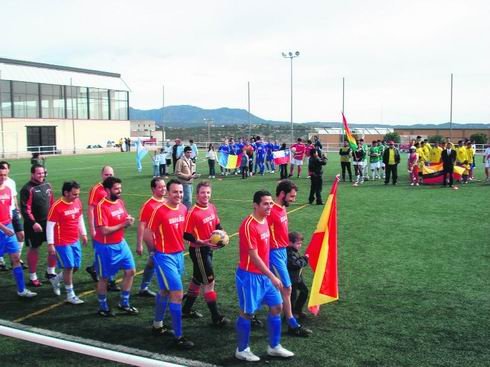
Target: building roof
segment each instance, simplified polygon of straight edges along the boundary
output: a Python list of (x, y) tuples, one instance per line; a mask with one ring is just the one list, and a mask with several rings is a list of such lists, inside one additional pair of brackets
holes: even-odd
[[(372, 135), (384, 135), (395, 131), (391, 128), (363, 128), (355, 127), (351, 126), (351, 132), (355, 134)], [(343, 133), (343, 129), (339, 128), (315, 128), (317, 134), (335, 135), (339, 135)]]
[(102, 71), (78, 68), (26, 61), (0, 58), (0, 76), (2, 80), (9, 80), (49, 84), (99, 88), (115, 90), (130, 91), (130, 89), (122, 78), (120, 74)]

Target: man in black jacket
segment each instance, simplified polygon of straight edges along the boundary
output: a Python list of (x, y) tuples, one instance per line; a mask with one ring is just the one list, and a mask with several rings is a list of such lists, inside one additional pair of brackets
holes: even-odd
[(311, 150), (308, 166), (308, 170), (310, 174), (310, 178), (311, 184), (309, 198), (309, 203), (312, 204), (316, 195), (316, 205), (323, 205), (321, 196), (322, 182), (323, 166), (326, 165), (326, 157), (319, 157), (319, 152), (315, 149)]
[[(46, 239), (46, 227), (48, 212), (50, 207), (54, 201), (51, 185), (45, 181), (45, 168), (39, 164), (34, 164), (31, 168), (31, 180), (23, 186), (20, 192), (21, 202), (21, 211), (24, 221), (25, 242), (28, 248), (27, 255), (27, 259), (29, 271), (30, 284), (35, 287), (40, 287), (42, 284), (37, 277), (37, 266), (39, 254), (39, 248)], [(49, 280), (56, 276), (55, 270), (56, 264), (56, 255), (48, 255), (46, 278)]]
[(452, 147), (452, 143), (446, 143), (446, 149), (442, 151), (441, 155), (441, 159), (443, 164), (443, 186), (445, 187), (447, 184), (447, 177), (449, 174), (449, 187), (452, 188), (453, 186), (453, 173), (457, 155), (456, 152)]
[(400, 162), (400, 155), (398, 150), (395, 146), (393, 141), (390, 140), (388, 149), (385, 150), (383, 154), (383, 162), (385, 165), (386, 174), (385, 181), (385, 185), (389, 185), (388, 184), (390, 180), (390, 176), (392, 175), (392, 181), (393, 185), (396, 185), (398, 176), (397, 173), (397, 167)]

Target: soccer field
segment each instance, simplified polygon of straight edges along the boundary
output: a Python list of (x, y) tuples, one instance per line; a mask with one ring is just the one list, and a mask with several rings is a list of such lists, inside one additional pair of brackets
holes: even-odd
[[(266, 358), (267, 333), (265, 329), (252, 330), (251, 347), (263, 359), (259, 364), (298, 366), (487, 366), (490, 359), (490, 222), (489, 217), (490, 185), (475, 180), (456, 191), (435, 186), (409, 187), (404, 162), (399, 166), (399, 186), (384, 186), (381, 181), (367, 182), (358, 188), (341, 182), (338, 189), (338, 213), (339, 301), (322, 307), (319, 317), (311, 316), (304, 324), (315, 332), (309, 339), (290, 338), (283, 332), (282, 345), (296, 353), (296, 357), (287, 362)], [(85, 302), (82, 306), (63, 305), (63, 296), (56, 297), (48, 283), (38, 290), (39, 296), (30, 300), (18, 298), (10, 272), (0, 273), (0, 301), (1, 319), (104, 343), (219, 365), (244, 365), (233, 357), (235, 346), (234, 326), (218, 329), (210, 325), (209, 313), (203, 300), (199, 299), (194, 306), (206, 316), (198, 320), (184, 320), (184, 335), (197, 344), (191, 352), (173, 349), (171, 339), (151, 336), (153, 300), (132, 296), (132, 304), (141, 311), (137, 317), (120, 316), (102, 320), (96, 313), (98, 306), (93, 283), (85, 271), (75, 274), (75, 289)], [(232, 237), (230, 245), (216, 252), (214, 258), (219, 305), (223, 313), (234, 321), (238, 313), (234, 274), (238, 256), (236, 232), (243, 218), (251, 212), (253, 191), (264, 188), (274, 193), (278, 173), (242, 180), (234, 175), (213, 181), (213, 197), (224, 227)], [(123, 198), (130, 214), (137, 216), (141, 204), (150, 196), (151, 162), (146, 156), (142, 175), (136, 172), (134, 152), (115, 154), (53, 157), (47, 159), (48, 177), (58, 198), (63, 180), (76, 179), (82, 186), (82, 200), (86, 208), (88, 189), (98, 180), (101, 166), (109, 163), (123, 182)], [(107, 366), (115, 364), (0, 336), (0, 362), (2, 366)], [(289, 208), (290, 230), (303, 231), (307, 245), (323, 207), (306, 205), (309, 191), (309, 179), (294, 179), (300, 189), (297, 202)], [(19, 189), (29, 178), (27, 160), (11, 161), (11, 175)], [(340, 165), (335, 154), (331, 154), (326, 168), (323, 193), (325, 198)], [(136, 260), (138, 272), (143, 269), (146, 258), (135, 255), (136, 225), (125, 232)], [(84, 252), (82, 268), (92, 263), (92, 251), (89, 246)], [(38, 275), (44, 274), (46, 246), (42, 246)], [(189, 281), (191, 272), (190, 261), (186, 256), (185, 285)], [(111, 293), (108, 300), (114, 308), (120, 295)], [(207, 177), (207, 165), (202, 160), (198, 171)], [(132, 289), (135, 293), (142, 279), (139, 274)], [(308, 268), (305, 273), (307, 284), (311, 284), (311, 272)], [(483, 178), (481, 163), (476, 172), (476, 178)], [(259, 318), (266, 319), (265, 310), (258, 313)], [(155, 279), (151, 287), (156, 290)]]

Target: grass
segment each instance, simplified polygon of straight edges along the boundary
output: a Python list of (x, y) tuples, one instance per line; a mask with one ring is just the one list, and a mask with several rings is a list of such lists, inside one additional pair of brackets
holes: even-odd
[[(321, 316), (307, 320), (306, 325), (314, 330), (314, 336), (308, 339), (298, 339), (284, 336), (281, 344), (297, 353), (296, 357), (286, 362), (264, 358), (269, 365), (306, 366), (486, 366), (490, 357), (489, 298), (490, 222), (488, 218), (489, 186), (475, 181), (456, 191), (434, 187), (409, 187), (403, 163), (399, 186), (384, 186), (380, 181), (368, 182), (357, 188), (342, 182), (338, 190), (339, 272), (340, 301), (322, 307)], [(120, 345), (222, 365), (243, 365), (233, 358), (235, 335), (233, 326), (220, 331), (209, 325), (208, 311), (202, 299), (195, 306), (206, 315), (202, 320), (184, 320), (184, 334), (196, 343), (196, 348), (189, 353), (172, 349), (170, 339), (156, 339), (149, 334), (154, 305), (151, 300), (131, 298), (142, 314), (137, 317), (118, 317), (104, 321), (96, 316), (97, 302), (94, 293), (83, 297), (87, 304), (79, 307), (62, 305), (42, 314), (23, 320), (23, 324)], [(104, 164), (111, 164), (123, 181), (124, 199), (131, 214), (137, 215), (140, 206), (150, 194), (149, 186), (151, 167), (148, 159), (141, 175), (136, 174), (134, 154), (117, 154), (56, 157), (48, 160), (49, 179), (58, 195), (63, 179), (77, 179), (82, 185), (82, 200), (86, 203), (88, 188), (98, 180), (100, 167)], [(241, 221), (251, 210), (251, 196), (256, 189), (265, 188), (274, 191), (278, 174), (254, 177), (244, 181), (235, 176), (213, 181), (213, 196), (225, 229), (231, 234), (236, 232)], [(51, 366), (80, 365), (114, 365), (106, 362), (0, 337), (2, 365)], [(41, 287), (39, 296), (32, 300), (18, 300), (10, 273), (0, 273), (0, 307), (3, 319), (12, 321), (59, 302), (48, 286)], [(224, 314), (234, 319), (238, 312), (234, 281), (234, 271), (237, 260), (237, 239), (235, 235), (229, 246), (215, 253), (215, 266), (219, 303)], [(304, 232), (307, 244), (323, 208), (313, 205), (296, 211), (289, 216), (290, 229)], [(13, 161), (11, 175), (17, 182), (19, 189), (28, 178), (28, 161)], [(251, 344), (253, 350), (263, 357), (266, 347), (266, 330), (253, 330)], [(325, 195), (340, 165), (335, 154), (331, 154), (325, 177)], [(78, 293), (92, 290), (94, 285), (84, 271), (75, 276), (75, 286)], [(309, 190), (309, 181), (303, 178), (296, 180), (300, 188), (297, 202), (291, 209), (298, 208), (306, 203)], [(126, 237), (134, 251), (136, 228), (130, 228)], [(83, 268), (92, 262), (92, 252), (85, 249)], [(185, 284), (191, 278), (190, 261), (186, 258)], [(145, 258), (136, 256), (138, 270), (143, 270)], [(118, 295), (110, 294), (110, 303), (115, 306)], [(142, 278), (138, 275), (133, 290), (137, 288)], [(477, 177), (483, 177), (481, 165), (477, 170)], [(311, 279), (311, 271), (306, 271), (307, 284)], [(199, 168), (204, 174), (206, 170), (204, 163)], [(265, 312), (260, 312), (258, 317), (265, 318)], [(39, 272), (44, 272), (44, 262)]]

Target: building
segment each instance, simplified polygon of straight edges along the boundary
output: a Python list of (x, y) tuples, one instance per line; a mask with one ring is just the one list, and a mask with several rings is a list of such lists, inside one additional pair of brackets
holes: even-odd
[(149, 137), (153, 136), (153, 135), (156, 130), (156, 122), (153, 120), (131, 120), (130, 125), (131, 137)]
[(456, 128), (452, 129), (446, 128), (408, 128), (395, 128), (395, 132), (397, 132), (400, 136), (402, 143), (407, 143), (420, 136), (424, 139), (437, 135), (441, 136), (445, 139), (450, 138), (452, 142), (457, 142), (459, 140), (469, 139), (471, 135), (476, 134), (485, 134), (490, 139), (490, 128)]
[(29, 152), (59, 153), (66, 154), (77, 153), (89, 147), (98, 146), (105, 147), (108, 141), (117, 141), (122, 137), (130, 137), (129, 106), (129, 88), (120, 75), (116, 73), (16, 60), (0, 58), (0, 107), (1, 133), (0, 150), (3, 156), (22, 156)]
[[(341, 143), (343, 139), (343, 128), (319, 128), (313, 133), (309, 133), (309, 139), (313, 140), (313, 136), (318, 136), (321, 143), (324, 144), (328, 144), (337, 145)], [(391, 128), (363, 128), (359, 127), (351, 126), (351, 131), (353, 135), (357, 138), (362, 138), (368, 143), (374, 140), (383, 140), (384, 136), (388, 133), (392, 133), (394, 130)]]

